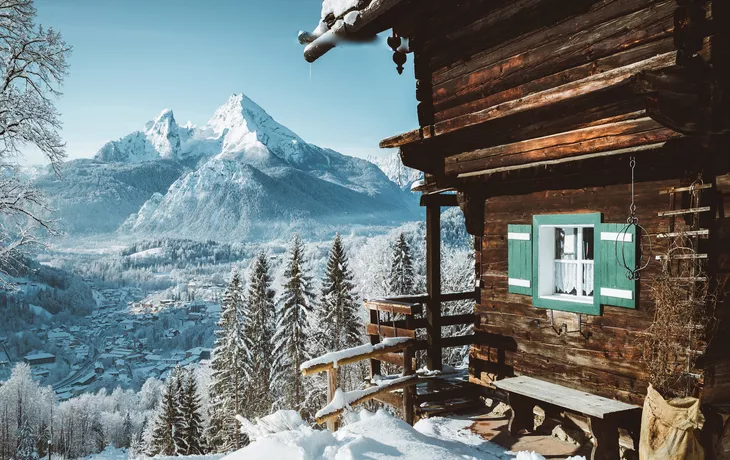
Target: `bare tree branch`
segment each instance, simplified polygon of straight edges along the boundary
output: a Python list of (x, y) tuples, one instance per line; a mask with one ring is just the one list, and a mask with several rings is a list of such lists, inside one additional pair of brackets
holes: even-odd
[(36, 11), (32, 0), (0, 0), (0, 274), (22, 260), (23, 247), (40, 244), (38, 232), (48, 235), (56, 234), (54, 223), (46, 217), (50, 210), (44, 198), (40, 192), (20, 180), (15, 168), (9, 165), (8, 159), (22, 157), (22, 149), (32, 146), (40, 150), (48, 160), (58, 175), (61, 164), (66, 157), (65, 146), (59, 134), (61, 123), (54, 102), (61, 94), (60, 89), (68, 70), (67, 60), (71, 50), (57, 31), (36, 24)]

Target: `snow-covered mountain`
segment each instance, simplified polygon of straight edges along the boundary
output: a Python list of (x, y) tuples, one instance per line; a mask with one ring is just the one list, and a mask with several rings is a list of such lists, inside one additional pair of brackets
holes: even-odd
[(416, 181), (423, 178), (423, 172), (404, 166), (397, 150), (383, 156), (371, 156), (367, 159), (380, 168), (390, 180), (405, 190), (409, 190), (411, 185)]
[[(171, 110), (164, 110), (142, 130), (105, 144), (92, 160), (79, 160), (65, 164), (65, 177), (60, 180), (49, 174), (36, 180), (49, 194), (65, 220), (70, 221), (69, 230), (86, 232), (118, 230), (121, 234), (166, 236), (240, 241), (245, 240), (286, 236), (295, 231), (308, 235), (323, 235), (338, 231), (349, 231), (354, 226), (392, 226), (418, 217), (418, 210), (411, 196), (388, 178), (378, 167), (365, 160), (351, 157), (308, 143), (289, 129), (277, 122), (262, 108), (243, 94), (234, 94), (217, 110), (206, 124), (200, 127), (178, 125)], [(143, 183), (155, 182), (154, 186), (132, 191), (136, 181)], [(122, 180), (115, 177), (123, 172), (125, 176)], [(162, 176), (153, 178), (145, 174)]]
[[(307, 234), (328, 233), (352, 225), (391, 225), (413, 218), (416, 211), (407, 196), (376, 167), (365, 160), (350, 157), (308, 143), (286, 127), (278, 123), (263, 109), (243, 94), (234, 94), (218, 109), (204, 126), (193, 129), (184, 145), (190, 150), (211, 152), (210, 145), (216, 145), (220, 148), (191, 173), (179, 178), (162, 197), (154, 196), (124, 225), (124, 230), (134, 233), (194, 237), (203, 235), (207, 238), (226, 240), (258, 239), (286, 235), (296, 231)], [(197, 142), (206, 142), (206, 149), (194, 149)]]

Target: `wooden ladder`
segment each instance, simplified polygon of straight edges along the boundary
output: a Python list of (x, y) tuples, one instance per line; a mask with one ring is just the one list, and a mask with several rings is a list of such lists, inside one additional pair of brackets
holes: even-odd
[[(711, 206), (700, 206), (702, 190), (712, 189), (712, 184), (699, 183), (688, 186), (667, 188), (659, 191), (660, 195), (669, 195), (669, 210), (659, 212), (658, 217), (669, 217), (669, 228), (667, 232), (658, 234), (657, 239), (670, 239), (670, 244), (675, 238), (686, 237), (690, 240), (694, 254), (675, 254), (657, 255), (656, 260), (665, 260), (668, 264), (675, 260), (694, 260), (698, 270), (692, 269), (693, 274), (699, 270), (699, 264), (708, 258), (707, 253), (698, 253), (699, 239), (709, 238), (709, 229), (701, 228), (700, 223), (700, 214), (711, 211)], [(692, 221), (687, 231), (676, 231), (676, 218), (688, 216), (690, 214)], [(677, 209), (678, 204), (681, 205), (681, 196), (686, 192), (690, 194), (690, 207)], [(706, 278), (692, 276), (688, 278), (675, 278), (684, 281), (705, 281)]]

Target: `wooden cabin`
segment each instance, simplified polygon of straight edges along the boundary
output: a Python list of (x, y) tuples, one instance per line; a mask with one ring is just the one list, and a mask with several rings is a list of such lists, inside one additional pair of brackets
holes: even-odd
[(667, 396), (688, 395), (700, 398), (706, 420), (703, 443), (711, 454), (724, 428), (730, 396), (730, 330), (725, 301), (730, 263), (730, 223), (725, 215), (724, 199), (730, 189), (730, 1), (715, 0), (359, 0), (338, 15), (327, 14), (314, 34), (300, 34), (306, 60), (313, 62), (342, 40), (360, 40), (386, 32), (398, 68), (411, 59), (415, 68), (418, 128), (381, 141), (381, 148), (399, 148), (403, 164), (426, 173), (419, 187), (427, 213), (429, 240), (427, 315), (429, 366), (440, 367), (440, 300), (438, 257), (438, 218), (440, 207), (456, 199), (463, 210), (468, 231), (475, 236), (477, 296), (469, 375), (471, 382), (493, 389), (499, 380), (521, 375), (641, 407), (651, 382)]

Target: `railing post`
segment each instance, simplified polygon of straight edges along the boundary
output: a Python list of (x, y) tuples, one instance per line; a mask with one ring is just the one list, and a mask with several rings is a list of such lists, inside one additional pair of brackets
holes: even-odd
[(427, 320), (427, 367), (432, 370), (442, 370), (441, 327), (441, 278), (440, 229), (440, 205), (428, 203), (426, 207), (426, 247), (427, 269), (426, 279), (428, 299), (426, 316)]
[[(337, 368), (331, 368), (327, 370), (327, 393), (328, 397), (327, 402), (331, 402), (334, 398), (337, 387)], [(337, 418), (332, 418), (327, 421), (327, 427), (330, 431), (335, 432), (338, 427)]]
[[(376, 359), (370, 359), (370, 376), (371, 380), (375, 375), (381, 375), (381, 361)], [(379, 324), (379, 318), (378, 320), (379, 310), (370, 310), (370, 324)], [(380, 341), (380, 335), (371, 335), (370, 338), (371, 345), (377, 345)]]

